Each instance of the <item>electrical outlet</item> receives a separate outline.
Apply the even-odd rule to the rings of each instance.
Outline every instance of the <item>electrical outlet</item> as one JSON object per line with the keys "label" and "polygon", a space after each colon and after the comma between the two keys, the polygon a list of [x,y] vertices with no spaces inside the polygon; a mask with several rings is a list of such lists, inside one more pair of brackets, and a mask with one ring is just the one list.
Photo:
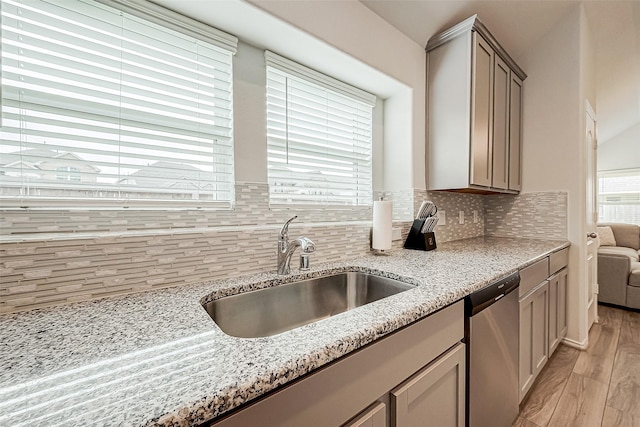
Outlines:
{"label": "electrical outlet", "polygon": [[478,223],[479,221],[479,215],[477,210],[473,210],[473,221],[474,223]]}
{"label": "electrical outlet", "polygon": [[459,224],[464,224],[464,211],[459,211],[458,220],[459,220]]}
{"label": "electrical outlet", "polygon": [[446,225],[446,212],[443,210],[439,210],[437,213],[437,215],[439,219],[438,224],[439,226],[443,226]]}
{"label": "electrical outlet", "polygon": [[402,231],[401,228],[392,228],[392,239],[393,241],[397,240],[401,240],[402,237],[401,232]]}

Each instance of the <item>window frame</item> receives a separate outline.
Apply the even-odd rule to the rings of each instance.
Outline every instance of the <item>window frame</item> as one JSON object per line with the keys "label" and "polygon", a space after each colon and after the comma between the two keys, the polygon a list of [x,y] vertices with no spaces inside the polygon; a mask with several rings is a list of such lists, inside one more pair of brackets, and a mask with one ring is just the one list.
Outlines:
{"label": "window frame", "polygon": [[[106,7],[170,30],[191,38],[205,42],[230,54],[229,63],[231,104],[229,108],[230,114],[231,148],[229,149],[231,162],[230,196],[228,200],[210,200],[172,199],[164,198],[161,192],[155,198],[145,199],[133,199],[112,197],[105,199],[98,197],[85,198],[81,197],[37,197],[4,196],[0,197],[3,209],[25,208],[44,209],[121,209],[157,209],[184,210],[188,209],[209,210],[225,210],[232,209],[235,203],[235,176],[233,126],[233,57],[237,51],[238,38],[234,36],[150,2],[134,0],[78,0],[97,7]],[[52,183],[80,182],[74,179],[68,179],[72,172],[63,172],[68,178],[60,181],[57,176],[62,173],[55,168],[49,172],[53,177]],[[0,107],[3,99],[2,84],[0,84]],[[0,114],[0,126],[3,125],[4,114]],[[72,185],[60,191],[73,190]],[[100,188],[96,188],[95,192],[101,192]],[[0,54],[0,67],[3,59]],[[87,187],[87,191],[95,190]],[[60,165],[68,168],[70,165]],[[165,160],[171,160],[168,156]]]}
{"label": "window frame", "polygon": [[[598,222],[602,223],[617,222],[625,222],[640,225],[640,187],[637,192],[635,191],[628,192],[606,193],[601,192],[602,180],[608,178],[620,178],[626,176],[630,176],[635,177],[640,183],[640,168],[634,168],[632,169],[627,169],[604,171],[599,171],[597,175],[598,181]],[[624,205],[637,206],[637,210],[639,211],[637,222],[629,222],[627,218],[622,221],[616,219],[606,218],[603,217],[603,212],[604,206],[614,206],[617,205]],[[609,194],[614,198],[616,193],[623,199],[619,202],[602,200]],[[632,197],[625,197],[626,194]]]}
{"label": "window frame", "polygon": [[[266,111],[267,121],[267,181],[269,188],[269,206],[271,210],[281,210],[285,209],[304,210],[324,209],[341,210],[370,210],[373,204],[374,156],[374,125],[377,96],[312,69],[267,50],[265,54],[266,87],[267,99]],[[270,73],[285,75],[285,83],[288,79],[300,81],[306,84],[318,87],[328,92],[369,107],[368,117],[370,121],[368,143],[368,185],[366,191],[354,190],[353,203],[339,203],[325,196],[308,202],[289,202],[272,197],[279,177],[274,178],[271,174],[272,166],[270,159],[269,150],[274,148],[275,144],[270,140],[270,127],[269,123],[270,113],[270,97],[269,77]],[[290,152],[286,141],[286,157]],[[368,193],[366,197],[360,197],[362,193]],[[289,119],[289,110],[284,115]],[[287,135],[284,139],[288,141],[288,130]],[[354,143],[353,147],[357,147],[358,143]],[[313,183],[313,179],[307,182]],[[301,197],[310,196],[306,194]]]}

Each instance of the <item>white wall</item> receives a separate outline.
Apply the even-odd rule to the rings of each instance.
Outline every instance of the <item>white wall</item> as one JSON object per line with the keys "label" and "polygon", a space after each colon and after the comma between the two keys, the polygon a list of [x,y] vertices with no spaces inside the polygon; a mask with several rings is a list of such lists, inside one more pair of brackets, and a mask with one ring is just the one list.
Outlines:
{"label": "white wall", "polygon": [[598,147],[598,171],[604,171],[640,168],[640,123],[615,136],[607,141],[600,143]]}
{"label": "white wall", "polygon": [[569,320],[568,339],[579,345],[586,344],[588,337],[586,314],[586,281],[585,208],[586,204],[585,191],[586,174],[585,169],[584,104],[586,98],[595,96],[595,86],[590,82],[593,78],[591,45],[582,6],[578,5],[542,39],[517,60],[529,76],[525,82],[523,136],[523,193],[553,191],[566,191],[568,195],[568,237],[571,242],[569,266],[568,314]]}
{"label": "white wall", "polygon": [[234,145],[235,178],[236,182],[254,182],[267,183],[266,117],[265,111],[266,101],[266,75],[264,55],[264,51],[240,41],[234,60],[234,140],[238,141]]}

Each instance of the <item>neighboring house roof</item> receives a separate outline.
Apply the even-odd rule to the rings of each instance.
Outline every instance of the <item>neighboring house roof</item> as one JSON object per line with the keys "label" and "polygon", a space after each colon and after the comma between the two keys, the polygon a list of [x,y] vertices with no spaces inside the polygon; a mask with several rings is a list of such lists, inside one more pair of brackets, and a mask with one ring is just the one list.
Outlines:
{"label": "neighboring house roof", "polygon": [[[40,165],[45,162],[54,162],[57,160],[62,162],[66,161],[72,161],[76,164],[80,163],[84,166],[89,167],[98,173],[100,169],[89,162],[83,159],[74,153],[66,151],[60,152],[48,149],[36,148],[38,149],[29,149],[8,153],[2,153],[0,156],[0,167],[8,168],[19,162],[33,169],[41,169]],[[67,162],[61,166],[68,164]]]}
{"label": "neighboring house roof", "polygon": [[[210,181],[211,173],[202,170],[192,165],[178,162],[160,161],[142,167],[128,176],[119,180],[118,184],[123,184],[157,188],[208,191],[213,190],[213,185]],[[99,173],[99,169],[72,152],[57,152],[52,149],[27,149],[21,152],[3,153],[0,157],[0,170],[8,170],[26,169],[43,171],[44,169],[49,170],[58,162],[63,166],[75,166],[80,163],[85,167],[89,167]]]}
{"label": "neighboring house roof", "polygon": [[38,166],[19,160],[14,162],[13,162],[2,166],[6,168],[23,168],[35,170],[39,170]]}
{"label": "neighboring house roof", "polygon": [[13,152],[0,154],[0,161],[5,164],[13,162],[21,159],[25,161],[29,161],[31,163],[36,163],[42,160],[55,157],[55,156],[61,154],[53,150],[37,148],[38,149],[30,149],[20,150]]}
{"label": "neighboring house roof", "polygon": [[191,165],[182,163],[163,161],[159,161],[150,165],[142,167],[138,170],[127,177],[120,180],[118,183],[142,186],[153,186],[167,188],[172,188],[202,190],[209,190],[213,188],[207,178],[209,173]]}

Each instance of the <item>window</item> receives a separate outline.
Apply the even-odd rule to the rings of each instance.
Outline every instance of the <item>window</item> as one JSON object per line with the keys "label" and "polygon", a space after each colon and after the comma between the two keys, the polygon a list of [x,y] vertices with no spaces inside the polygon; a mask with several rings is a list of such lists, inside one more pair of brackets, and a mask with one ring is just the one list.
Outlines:
{"label": "window", "polygon": [[270,52],[266,52],[267,76],[267,128],[268,178],[271,204],[308,204],[364,206],[372,204],[372,109],[375,104],[374,96],[309,69]]}
{"label": "window", "polygon": [[56,1],[2,0],[2,125],[0,136],[0,198],[25,205],[44,205],[58,201],[57,205],[86,205],[89,200],[99,200],[112,206],[151,204],[163,205],[176,200],[201,204],[229,206],[234,197],[232,116],[232,59],[237,43],[236,38],[146,2],[109,1],[115,8],[92,0]]}
{"label": "window", "polygon": [[599,222],[615,222],[635,224],[640,225],[640,169],[629,170],[600,172],[598,177],[599,185],[599,196],[598,200],[599,218]]}
{"label": "window", "polygon": [[70,181],[81,181],[81,176],[79,168],[68,166],[64,166],[56,168],[57,173],[56,178],[57,180]]}

